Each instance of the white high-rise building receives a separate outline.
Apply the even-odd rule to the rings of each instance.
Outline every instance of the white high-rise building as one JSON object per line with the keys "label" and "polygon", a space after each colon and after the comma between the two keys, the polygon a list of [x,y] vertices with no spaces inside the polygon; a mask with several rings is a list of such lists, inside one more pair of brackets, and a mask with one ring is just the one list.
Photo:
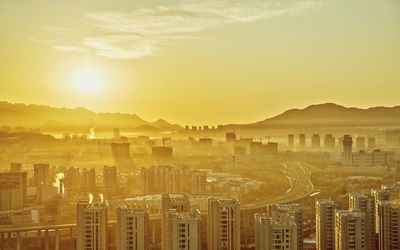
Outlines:
{"label": "white high-rise building", "polygon": [[350,249],[357,250],[366,250],[366,217],[365,213],[358,210],[336,210],[335,215],[335,250],[346,250]]}
{"label": "white high-rise building", "polygon": [[162,249],[165,250],[172,250],[168,241],[170,240],[170,233],[167,221],[167,214],[170,209],[174,209],[176,212],[180,213],[185,212],[189,212],[190,210],[190,204],[189,199],[187,195],[162,195],[161,200],[161,213],[162,235]]}
{"label": "white high-rise building", "polygon": [[339,207],[339,203],[332,200],[322,199],[316,201],[316,236],[317,250],[335,250],[335,229],[334,224],[335,216],[335,212]]}
{"label": "white high-rise building", "polygon": [[77,207],[77,239],[76,244],[77,250],[88,250],[93,249],[104,250],[108,249],[107,242],[107,204],[103,202],[97,202],[93,203],[90,199],[89,201],[82,201],[78,202]]}
{"label": "white high-rise building", "polygon": [[208,200],[208,250],[218,250],[222,249],[229,250],[240,250],[240,204],[237,199],[225,198],[212,198]]}
{"label": "white high-rise building", "polygon": [[197,250],[201,250],[201,215],[199,210],[196,210],[191,213],[185,212],[178,212],[174,209],[168,209],[166,217],[166,226],[168,229],[168,239],[166,243],[168,245],[168,249]]}
{"label": "white high-rise building", "polygon": [[295,250],[299,249],[297,243],[298,243],[298,239],[297,235],[298,231],[297,225],[294,218],[288,214],[286,214],[275,219],[266,215],[262,213],[255,213],[255,250],[269,250],[273,249],[290,250]]}
{"label": "white high-rise building", "polygon": [[149,216],[148,212],[145,208],[133,207],[126,204],[117,207],[117,217],[116,240],[117,250],[123,250],[127,249],[136,250],[147,250],[149,246],[148,244]]}
{"label": "white high-rise building", "polygon": [[349,195],[349,209],[354,210],[358,209],[365,214],[366,218],[365,219],[365,223],[366,245],[366,250],[374,250],[378,248],[376,243],[377,239],[376,237],[375,220],[375,208],[374,197],[369,194],[359,193],[354,193]]}
{"label": "white high-rise building", "polygon": [[292,219],[297,226],[297,244],[296,249],[301,250],[303,249],[303,220],[304,208],[302,205],[296,204],[276,204],[272,205],[268,205],[267,208],[267,216],[272,218],[275,221],[286,221],[288,217],[289,218],[293,218]]}

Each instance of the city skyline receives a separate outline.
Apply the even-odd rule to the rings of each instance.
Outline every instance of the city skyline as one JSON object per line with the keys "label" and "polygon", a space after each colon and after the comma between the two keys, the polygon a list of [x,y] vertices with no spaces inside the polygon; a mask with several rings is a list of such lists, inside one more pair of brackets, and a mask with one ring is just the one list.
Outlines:
{"label": "city skyline", "polygon": [[161,117],[175,123],[217,124],[249,122],[274,115],[291,108],[304,107],[313,103],[335,102],[344,105],[364,108],[372,106],[394,106],[399,104],[398,96],[400,75],[397,69],[400,62],[400,33],[397,25],[400,21],[400,4],[395,1],[376,2],[367,4],[361,1],[257,1],[145,1],[130,2],[125,0],[109,1],[99,0],[87,2],[71,1],[61,3],[44,0],[27,3],[5,0],[0,3],[0,26],[3,34],[0,49],[0,99],[15,102],[33,103],[64,107],[83,106],[95,111],[135,113],[149,120],[155,120]]}

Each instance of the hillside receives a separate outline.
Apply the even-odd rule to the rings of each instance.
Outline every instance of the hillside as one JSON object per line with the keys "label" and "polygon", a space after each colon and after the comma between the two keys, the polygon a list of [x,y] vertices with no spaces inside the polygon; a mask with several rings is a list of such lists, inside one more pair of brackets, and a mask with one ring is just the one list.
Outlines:
{"label": "hillside", "polygon": [[87,131],[89,128],[96,127],[96,130],[108,130],[117,127],[126,130],[135,130],[135,128],[146,125],[150,125],[160,130],[176,130],[178,127],[162,120],[162,123],[150,123],[144,120],[135,114],[107,113],[97,113],[84,108],[76,108],[72,109],[64,108],[57,108],[41,105],[36,105],[16,104],[5,102],[0,102],[0,126],[2,126],[36,128],[53,131],[73,131],[82,130]]}
{"label": "hillside", "polygon": [[341,106],[333,103],[312,105],[302,109],[294,109],[288,110],[281,114],[258,122],[247,124],[231,124],[226,127],[254,128],[275,128],[279,127],[283,128],[288,127],[329,127],[333,126],[340,127],[346,127],[367,126],[371,127],[392,126],[400,126],[400,106],[390,107],[375,107],[364,109]]}

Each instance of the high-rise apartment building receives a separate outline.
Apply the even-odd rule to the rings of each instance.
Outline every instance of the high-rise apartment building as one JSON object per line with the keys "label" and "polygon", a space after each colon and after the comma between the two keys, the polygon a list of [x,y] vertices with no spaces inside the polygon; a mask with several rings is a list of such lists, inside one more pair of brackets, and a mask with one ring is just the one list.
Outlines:
{"label": "high-rise apartment building", "polygon": [[80,180],[81,188],[90,191],[96,188],[96,175],[95,168],[88,170],[85,168],[84,168],[81,173],[80,178],[81,176],[81,182]]}
{"label": "high-rise apartment building", "polygon": [[192,191],[191,189],[192,194],[203,195],[207,193],[207,171],[193,171],[192,174]]}
{"label": "high-rise apartment building", "polygon": [[87,201],[82,201],[78,202],[77,207],[77,237],[76,246],[77,250],[86,250],[93,249],[104,250],[108,249],[107,240],[107,204],[103,202],[94,202],[91,200]]}
{"label": "high-rise apartment building", "polygon": [[104,166],[103,169],[103,184],[104,188],[115,188],[117,185],[117,168],[114,166]]}
{"label": "high-rise apartment building", "polygon": [[80,173],[79,168],[73,167],[70,168],[64,171],[64,175],[63,182],[65,190],[65,191],[67,194],[72,191],[79,191],[80,185]]}
{"label": "high-rise apartment building", "polygon": [[22,208],[26,205],[27,197],[27,172],[4,172],[0,174],[0,210],[7,210],[11,209]]}
{"label": "high-rise apartment building", "polygon": [[117,209],[117,213],[116,240],[117,250],[123,250],[127,249],[136,250],[147,250],[149,247],[149,241],[148,237],[149,229],[149,215],[146,209],[138,207],[132,206],[127,205],[129,204],[121,204]]}
{"label": "high-rise apartment building", "polygon": [[208,250],[218,250],[222,249],[231,250],[240,250],[240,204],[238,200],[229,198],[212,198],[208,200]]}
{"label": "high-rise apartment building", "polygon": [[386,186],[382,186],[381,188],[377,189],[373,189],[371,190],[371,194],[374,199],[375,215],[375,233],[378,234],[379,232],[381,221],[380,223],[379,216],[379,212],[380,214],[379,208],[379,204],[383,201],[388,201],[391,195],[391,192],[390,187]]}
{"label": "high-rise apartment building", "polygon": [[296,249],[301,250],[303,249],[303,233],[304,211],[304,206],[297,204],[276,204],[272,205],[267,205],[267,216],[271,218],[276,222],[280,222],[285,221],[286,225],[287,218],[291,218],[291,222],[295,223],[297,229],[296,238],[297,242],[296,245]]}
{"label": "high-rise apartment building", "polygon": [[44,185],[51,185],[52,183],[52,181],[50,175],[50,168],[48,164],[34,164],[34,184],[35,186]]}
{"label": "high-rise apartment building", "polygon": [[335,216],[335,212],[339,207],[339,203],[332,200],[322,199],[316,201],[316,236],[317,250],[335,250],[335,222],[334,224]]}
{"label": "high-rise apartment building", "polygon": [[375,207],[374,198],[372,195],[363,193],[353,193],[349,195],[349,210],[359,210],[365,214],[365,226],[366,246],[366,250],[373,250],[377,249],[377,243],[375,223],[376,218],[375,217]]}
{"label": "high-rise apartment building", "polygon": [[287,214],[281,217],[275,219],[266,215],[262,213],[255,213],[255,250],[269,250],[274,249],[291,250],[295,250],[299,249],[297,245],[298,241],[297,233],[298,233],[297,225],[295,222],[293,217]]}
{"label": "high-rise apartment building", "polygon": [[170,209],[174,209],[177,213],[189,212],[190,210],[190,204],[189,199],[187,195],[170,195],[166,194],[161,196],[161,209],[162,243],[162,249],[165,250],[172,250],[168,242],[170,238],[170,232],[168,227],[167,218],[167,213]]}
{"label": "high-rise apartment building", "polygon": [[177,249],[188,250],[201,250],[201,215],[199,210],[196,210],[191,213],[187,212],[177,212],[176,209],[169,209],[166,213],[166,227],[168,231],[168,238],[166,242],[167,248],[173,250]]}
{"label": "high-rise apartment building", "polygon": [[350,249],[357,250],[366,250],[366,231],[365,233],[366,225],[366,217],[365,213],[358,210],[336,210],[335,215],[335,250],[346,250]]}
{"label": "high-rise apartment building", "polygon": [[377,205],[378,207],[378,213],[379,229],[378,234],[379,250],[387,250],[400,249],[400,204],[398,200],[391,201],[379,201]]}

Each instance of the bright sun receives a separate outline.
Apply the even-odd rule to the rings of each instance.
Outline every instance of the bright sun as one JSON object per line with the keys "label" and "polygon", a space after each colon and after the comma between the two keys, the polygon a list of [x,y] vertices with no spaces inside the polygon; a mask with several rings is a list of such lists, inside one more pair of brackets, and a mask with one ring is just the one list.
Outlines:
{"label": "bright sun", "polygon": [[101,86],[102,82],[102,78],[98,72],[92,69],[82,69],[74,74],[72,80],[75,87],[75,88],[81,92],[86,93],[92,93],[98,91]]}

